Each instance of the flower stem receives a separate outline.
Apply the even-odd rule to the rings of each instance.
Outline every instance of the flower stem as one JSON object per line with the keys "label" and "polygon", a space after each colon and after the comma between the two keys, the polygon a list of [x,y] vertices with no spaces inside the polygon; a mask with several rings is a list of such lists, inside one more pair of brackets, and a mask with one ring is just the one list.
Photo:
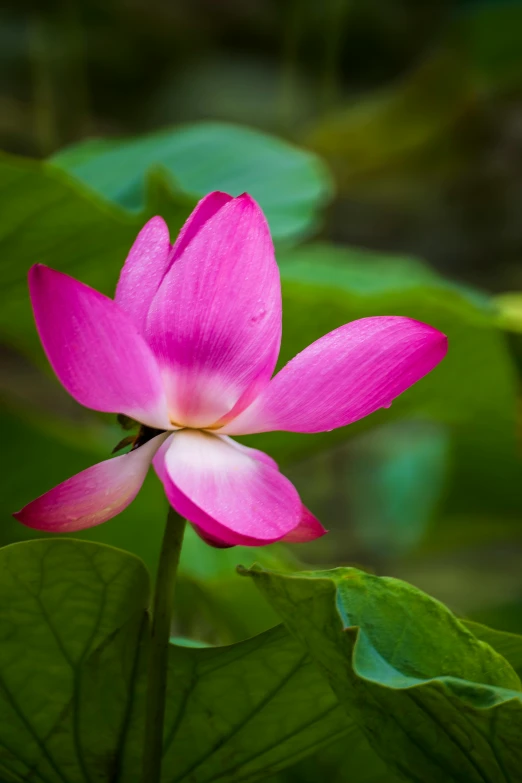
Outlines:
{"label": "flower stem", "polygon": [[166,523],[160,556],[155,589],[149,657],[146,708],[145,741],[143,763],[143,783],[160,783],[161,772],[164,716],[165,709],[169,644],[176,578],[186,521],[170,507]]}

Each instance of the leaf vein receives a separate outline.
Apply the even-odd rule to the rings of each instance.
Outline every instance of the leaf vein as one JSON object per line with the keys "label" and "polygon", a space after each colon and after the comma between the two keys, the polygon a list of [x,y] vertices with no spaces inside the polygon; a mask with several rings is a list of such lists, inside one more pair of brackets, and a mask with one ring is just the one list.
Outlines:
{"label": "leaf vein", "polygon": [[277,684],[255,707],[246,718],[234,726],[230,732],[225,736],[219,739],[203,756],[177,777],[172,780],[171,783],[179,783],[199,767],[211,756],[218,750],[222,748],[248,723],[261,712],[264,708],[285,686],[300,669],[308,656],[305,653],[291,668],[287,673]]}

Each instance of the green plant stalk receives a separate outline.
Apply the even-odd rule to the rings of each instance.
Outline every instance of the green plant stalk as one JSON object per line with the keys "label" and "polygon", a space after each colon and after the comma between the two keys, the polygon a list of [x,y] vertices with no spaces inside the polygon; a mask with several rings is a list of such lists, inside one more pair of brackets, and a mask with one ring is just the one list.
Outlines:
{"label": "green plant stalk", "polygon": [[159,783],[161,775],[163,735],[166,693],[168,656],[176,578],[186,521],[170,508],[167,518],[160,556],[155,588],[148,668],[148,678],[146,704],[146,720],[144,736],[143,783]]}

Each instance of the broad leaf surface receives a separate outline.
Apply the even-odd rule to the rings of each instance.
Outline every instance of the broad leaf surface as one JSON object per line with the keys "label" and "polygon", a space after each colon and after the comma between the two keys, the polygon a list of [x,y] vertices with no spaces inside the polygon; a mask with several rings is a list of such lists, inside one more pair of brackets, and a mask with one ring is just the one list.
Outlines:
{"label": "broad leaf surface", "polygon": [[398,783],[399,779],[391,773],[385,764],[371,748],[363,733],[354,725],[353,729],[345,736],[281,772],[274,778],[270,778],[270,783],[322,783],[326,781],[330,783]]}
{"label": "broad leaf surface", "polygon": [[446,607],[410,585],[395,579],[377,577],[352,569],[285,575],[254,568],[249,572],[291,631],[306,647],[315,661],[322,667],[339,699],[367,737],[375,751],[387,762],[393,772],[414,783],[481,783],[522,781],[522,690],[518,676],[507,660],[465,628]]}
{"label": "broad leaf surface", "polygon": [[[0,774],[7,783],[30,780],[36,783],[139,782],[148,624],[147,613],[149,580],[142,562],[130,555],[102,545],[71,540],[55,539],[13,545],[0,550]],[[299,643],[281,627],[231,647],[199,649],[171,646],[163,783],[255,780],[290,763],[353,729],[325,680]]]}
{"label": "broad leaf surface", "polygon": [[171,177],[176,186],[192,197],[200,197],[214,190],[221,190],[235,196],[247,191],[259,202],[266,215],[275,240],[289,240],[311,230],[318,221],[319,211],[330,197],[330,178],[325,166],[317,157],[286,142],[253,129],[216,122],[206,122],[174,128],[142,137],[127,139],[87,141],[60,152],[52,158],[53,163],[71,174],[109,200],[131,210],[143,210],[145,201],[145,183],[147,171],[152,167],[159,167]]}
{"label": "broad leaf surface", "polygon": [[[144,626],[149,587],[147,573],[138,559],[108,548],[70,541],[56,540],[18,544],[0,550],[0,748],[0,769],[7,780],[33,780],[38,783],[81,783],[95,779],[117,781],[121,764],[126,717],[130,705],[138,646]],[[96,677],[85,675],[88,666],[101,658],[104,664],[96,669]],[[98,705],[93,698],[93,689],[100,698]]]}
{"label": "broad leaf surface", "polygon": [[487,643],[503,656],[510,664],[522,680],[522,636],[518,634],[498,630],[490,628],[480,623],[469,621],[463,623],[477,638]]}
{"label": "broad leaf surface", "polygon": [[[400,779],[391,774],[377,754],[371,750],[362,732],[354,728],[348,737],[344,737],[281,773],[273,783],[315,783],[319,780],[327,780],[331,783],[395,783]],[[522,672],[522,636],[492,629],[478,623],[465,621],[463,624],[479,639],[486,642],[507,659],[520,676]]]}
{"label": "broad leaf surface", "polygon": [[[167,783],[230,783],[264,778],[269,772],[285,767],[335,739],[356,731],[316,667],[300,644],[280,626],[259,636],[229,647],[198,649],[183,647],[173,648],[169,670],[168,704],[165,731],[163,780]],[[138,723],[131,728],[122,780],[132,780],[141,733],[133,734],[132,728],[140,728]],[[138,701],[135,712],[141,709]]]}

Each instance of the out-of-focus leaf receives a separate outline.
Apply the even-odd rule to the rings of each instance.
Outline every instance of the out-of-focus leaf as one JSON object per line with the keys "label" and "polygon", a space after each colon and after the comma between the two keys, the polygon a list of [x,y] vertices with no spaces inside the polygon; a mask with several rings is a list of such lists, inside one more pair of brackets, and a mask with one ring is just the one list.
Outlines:
{"label": "out-of-focus leaf", "polygon": [[502,608],[509,603],[518,604],[518,610],[514,612],[514,620],[519,617],[522,598],[522,546],[520,526],[520,519],[499,518],[497,530],[494,519],[489,519],[480,535],[487,534],[485,541],[475,536],[471,519],[469,524],[455,517],[452,524],[459,531],[459,542],[438,542],[437,529],[443,538],[450,520],[439,516],[434,520],[432,533],[424,538],[422,545],[416,552],[395,562],[392,567],[394,573],[450,606],[459,615],[517,632],[517,625],[506,624],[502,616]]}
{"label": "out-of-focus leaf", "polygon": [[180,647],[185,647],[201,649],[204,648],[212,647],[212,645],[206,642],[196,640],[179,636],[171,637],[170,640],[171,644]]}
{"label": "out-of-focus leaf", "polygon": [[414,176],[426,175],[426,170],[447,176],[457,161],[454,145],[448,144],[448,137],[474,102],[474,91],[465,62],[449,50],[437,52],[408,74],[401,82],[368,97],[359,97],[325,118],[305,136],[306,143],[324,157],[331,165],[342,191],[346,191],[356,187],[359,194],[368,186],[386,188],[385,175],[403,176],[409,169]]}
{"label": "out-of-focus leaf", "polygon": [[326,243],[317,242],[298,249],[278,254],[283,279],[304,283],[323,285],[329,283],[336,286],[340,286],[362,296],[374,296],[393,292],[401,293],[424,286],[428,286],[438,290],[460,294],[479,309],[492,315],[495,308],[488,295],[476,289],[443,277],[427,264],[414,257],[378,252],[355,247],[347,247]]}
{"label": "out-of-focus leaf", "polygon": [[279,570],[295,570],[302,567],[297,558],[299,547],[289,548],[277,544],[252,550],[246,547],[235,547],[228,549],[214,549],[203,542],[189,526],[186,532],[181,558],[176,625],[185,636],[207,639],[215,643],[226,644],[255,635],[277,624],[279,618],[272,608],[253,587],[245,590],[245,584],[236,571],[237,564],[251,561],[253,557],[267,567]]}
{"label": "out-of-focus leaf", "polygon": [[517,390],[516,370],[503,334],[496,323],[494,309],[485,297],[444,284],[440,279],[432,282],[419,271],[417,285],[408,281],[410,265],[389,257],[390,270],[386,276],[379,274],[384,262],[382,255],[362,254],[326,245],[311,245],[280,255],[283,290],[283,341],[280,364],[288,360],[309,343],[342,324],[357,318],[378,315],[405,315],[430,324],[445,333],[449,340],[448,355],[435,370],[398,398],[389,410],[381,411],[349,427],[329,433],[310,435],[269,434],[249,438],[247,443],[266,450],[283,463],[300,459],[397,418],[416,417],[443,422],[450,426],[452,472],[448,490],[454,503],[453,511],[509,513],[519,514],[521,468],[516,434]]}
{"label": "out-of-focus leaf", "polygon": [[[434,421],[404,419],[366,432],[335,447],[317,453],[288,467],[285,471],[294,484],[299,487],[303,501],[328,527],[330,534],[304,548],[304,557],[315,563],[358,562],[384,566],[417,551],[431,525],[438,517],[452,469],[449,457],[451,448],[450,427]],[[332,539],[336,541],[335,550],[331,549]]]}
{"label": "out-of-focus leaf", "polygon": [[497,295],[493,298],[493,302],[497,309],[498,315],[498,322],[501,327],[512,332],[522,333],[522,292],[511,292]]}
{"label": "out-of-focus leaf", "polygon": [[[474,497],[469,494],[470,486],[463,487],[461,491],[464,496],[459,500],[458,486],[452,481],[450,486],[451,492],[447,494],[435,524],[428,527],[427,534],[419,550],[420,554],[433,553],[462,549],[471,543],[478,549],[489,546],[496,540],[519,542],[522,531],[519,514],[517,510],[517,497],[512,494],[504,499],[496,513],[493,509],[482,514]],[[515,481],[520,473],[520,460],[516,455],[514,462],[506,462],[507,468],[512,471]],[[466,474],[474,469],[480,469],[478,461],[471,451],[467,457],[468,464]],[[489,504],[493,505],[495,486],[486,488],[482,494]],[[492,471],[490,481],[494,484],[497,480],[496,471]],[[465,465],[459,466],[458,474],[464,474]],[[516,550],[508,552],[508,555],[516,554]],[[465,504],[469,505],[467,511],[462,508]],[[516,485],[510,488],[513,494]],[[455,507],[459,507],[459,511],[455,512]]]}
{"label": "out-of-focus leaf", "polygon": [[479,623],[487,625],[493,624],[502,628],[505,632],[517,635],[522,635],[522,591],[519,592],[518,598],[511,593],[507,598],[503,604],[492,607],[481,608],[477,611],[473,612],[473,619]]}
{"label": "out-of-focus leaf", "polygon": [[356,535],[365,548],[379,556],[403,555],[419,544],[441,498],[449,467],[448,458],[450,443],[448,431],[432,422],[399,422],[371,433],[353,445],[350,463],[351,470],[346,482],[349,498],[347,505],[351,512]]}
{"label": "out-of-focus leaf", "polygon": [[293,575],[279,574],[254,567],[249,572],[290,630],[303,644],[326,674],[340,701],[366,735],[373,748],[396,773],[409,780],[438,783],[443,779],[449,783],[522,780],[522,687],[516,673],[506,660],[487,644],[479,640],[443,605],[406,583],[349,569]]}
{"label": "out-of-focus leaf", "polygon": [[331,195],[330,176],[321,161],[314,155],[279,139],[253,129],[221,123],[207,122],[170,129],[135,139],[97,140],[83,142],[55,155],[52,162],[77,178],[107,199],[131,210],[142,210],[144,206],[146,173],[152,167],[160,167],[172,177],[175,185],[191,196],[201,197],[212,190],[221,190],[236,196],[246,191],[258,200],[267,217],[275,240],[289,240],[308,232],[317,224],[319,212]]}
{"label": "out-of-focus leaf", "polygon": [[[148,631],[148,576],[141,562],[129,554],[97,544],[70,540],[56,539],[14,545],[0,550],[0,776],[10,783],[33,779],[50,783],[83,783],[87,780],[133,783],[140,782]],[[207,649],[172,645],[170,652],[162,782],[205,783],[216,780],[232,783],[262,779],[341,736],[356,731],[320,672],[300,645],[282,626],[238,645]]]}

